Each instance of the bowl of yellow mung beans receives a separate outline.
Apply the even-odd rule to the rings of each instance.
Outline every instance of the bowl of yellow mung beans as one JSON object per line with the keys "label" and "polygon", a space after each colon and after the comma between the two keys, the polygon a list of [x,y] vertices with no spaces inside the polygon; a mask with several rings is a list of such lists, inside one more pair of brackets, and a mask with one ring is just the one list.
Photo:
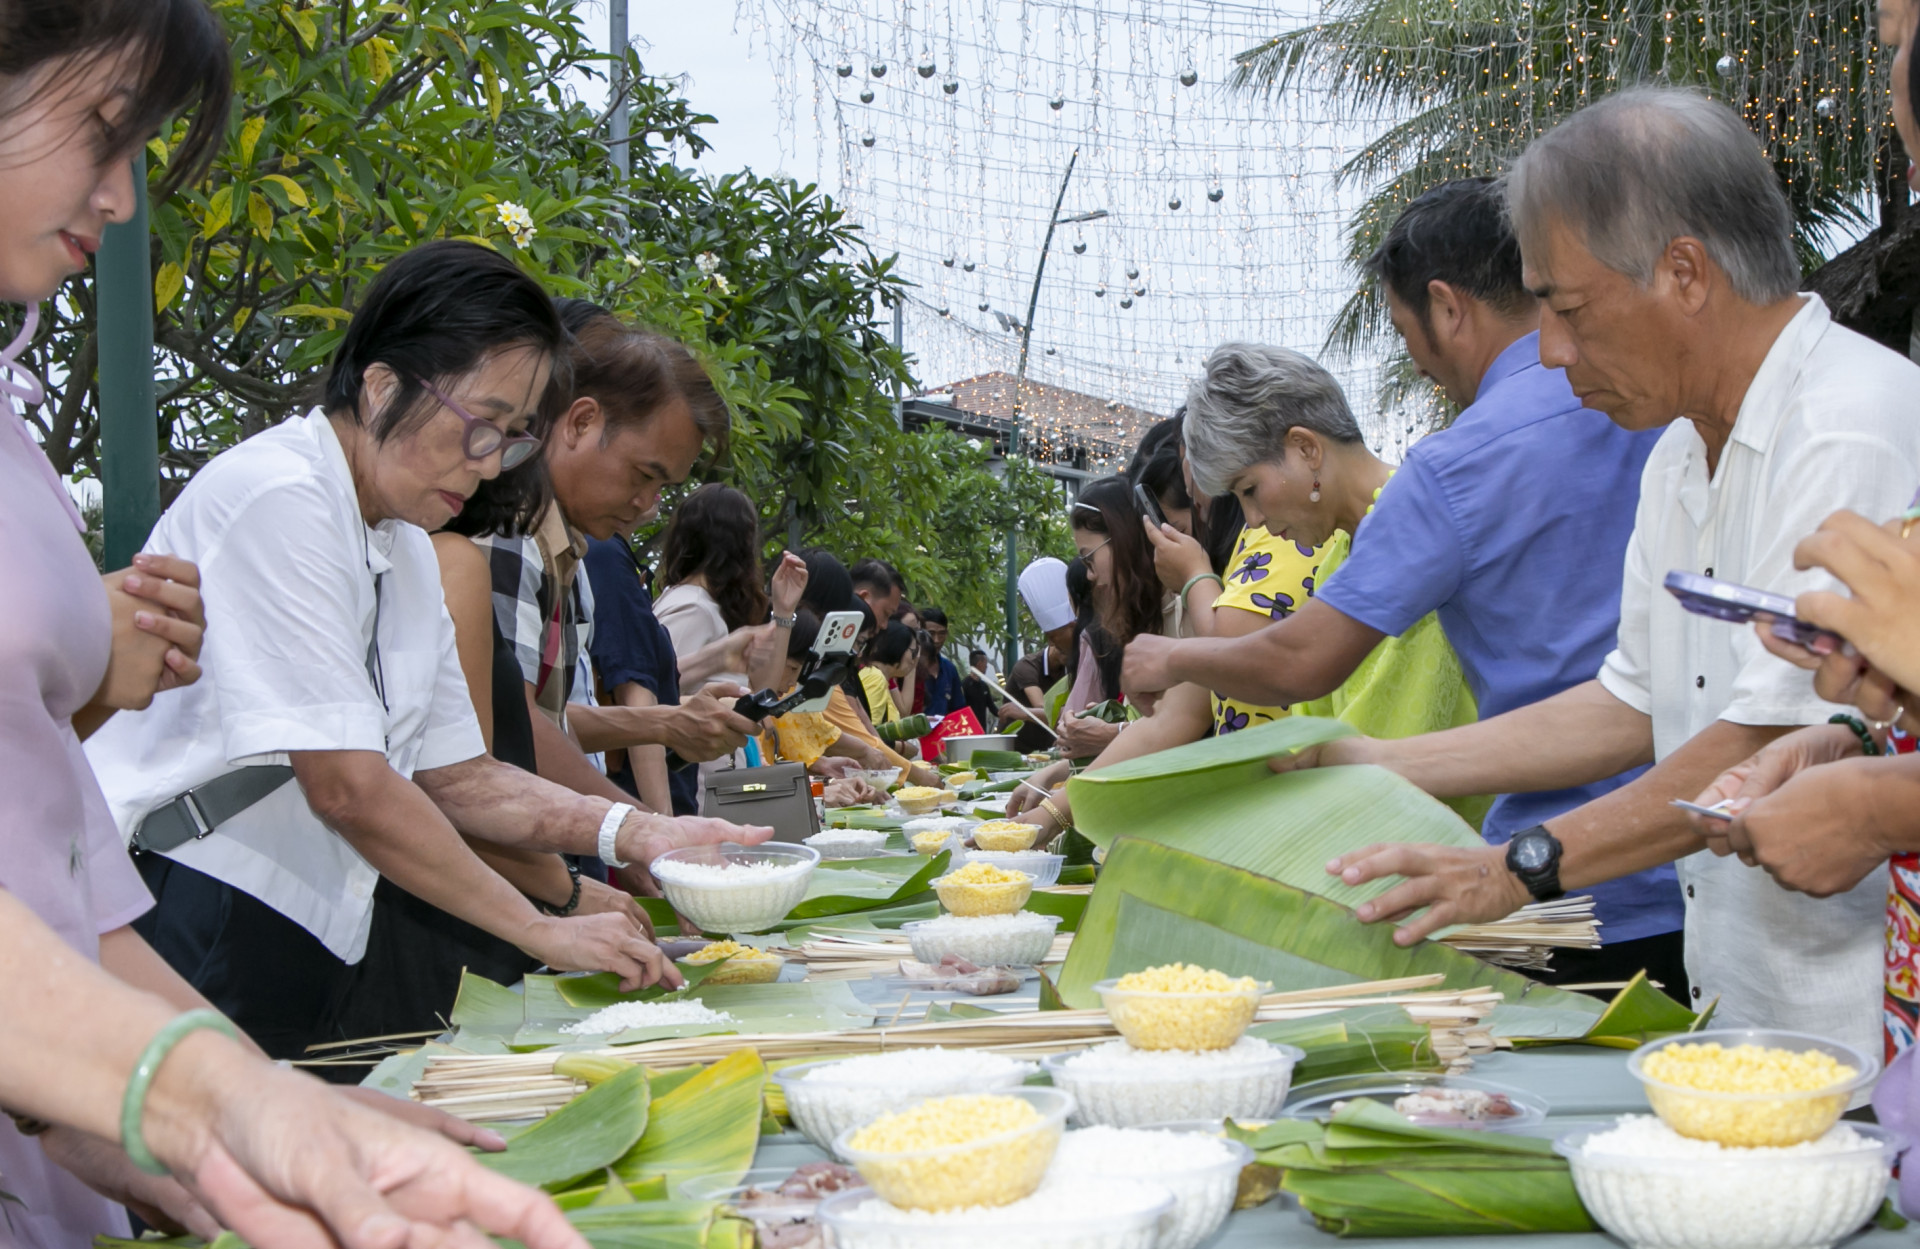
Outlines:
{"label": "bowl of yellow mung beans", "polygon": [[1094,984],[1112,1023],[1130,1045],[1141,1050],[1213,1051],[1232,1047],[1251,1024],[1262,996],[1271,988],[1270,984],[1188,964],[1167,964]]}
{"label": "bowl of yellow mung beans", "polygon": [[1020,911],[1032,894],[1035,878],[1031,873],[1000,868],[985,862],[971,862],[931,881],[944,909],[953,915],[973,916],[1009,914]]}
{"label": "bowl of yellow mung beans", "polygon": [[1879,1071],[1879,1060],[1841,1043],[1802,1033],[1759,1029],[1721,1029],[1674,1036],[1642,1046],[1629,1058],[1629,1069],[1642,1083],[1653,1109],[1668,1126],[1683,1136],[1744,1148],[1789,1146],[1819,1138],[1837,1122],[1853,1094],[1873,1081]]}
{"label": "bowl of yellow mung beans", "polygon": [[850,1162],[881,1199],[898,1208],[937,1211],[1006,1205],[1030,1195],[1038,1188],[1052,1160],[1075,1099],[1063,1090],[1035,1087],[985,1094],[967,1094],[932,1098],[838,1134],[833,1151]]}

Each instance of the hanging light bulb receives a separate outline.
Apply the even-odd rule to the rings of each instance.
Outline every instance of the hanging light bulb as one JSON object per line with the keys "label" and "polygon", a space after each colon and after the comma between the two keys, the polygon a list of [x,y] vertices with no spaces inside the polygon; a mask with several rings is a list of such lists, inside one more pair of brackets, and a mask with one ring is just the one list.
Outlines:
{"label": "hanging light bulb", "polygon": [[1816,101],[1814,108],[1817,115],[1824,119],[1832,117],[1837,109],[1837,102],[1834,97],[1826,96]]}
{"label": "hanging light bulb", "polygon": [[1718,75],[1722,78],[1731,77],[1737,68],[1737,62],[1731,54],[1724,54],[1716,61],[1715,68]]}
{"label": "hanging light bulb", "polygon": [[970,273],[975,271],[976,266],[975,262],[968,261],[963,266],[964,271]]}
{"label": "hanging light bulb", "polygon": [[875,62],[870,65],[869,72],[875,79],[884,78],[887,71],[887,66],[881,62]]}
{"label": "hanging light bulb", "polygon": [[931,57],[923,57],[915,69],[921,79],[930,79],[936,71],[936,66]]}
{"label": "hanging light bulb", "polygon": [[1133,302],[1132,298],[1123,298],[1120,302],[1120,307],[1127,310],[1133,306]]}
{"label": "hanging light bulb", "polygon": [[851,76],[854,68],[851,63],[842,61],[836,67],[836,72],[839,77],[845,78]]}
{"label": "hanging light bulb", "polygon": [[1210,202],[1217,203],[1221,202],[1224,196],[1224,189],[1217,185],[1210,188],[1207,193],[1207,197]]}
{"label": "hanging light bulb", "polygon": [[1052,347],[1048,347],[1045,351],[1045,355],[1051,356],[1056,354],[1056,349]]}
{"label": "hanging light bulb", "polygon": [[1095,286],[1094,292],[1095,298],[1104,298],[1107,292],[1106,284],[1102,283]]}
{"label": "hanging light bulb", "polygon": [[1139,279],[1140,272],[1137,267],[1131,266],[1126,271],[1126,276],[1130,281]]}
{"label": "hanging light bulb", "polygon": [[875,98],[875,93],[871,87],[863,87],[858,96],[859,100],[864,104],[871,104]]}
{"label": "hanging light bulb", "polygon": [[987,302],[982,302],[977,305],[979,311],[986,312],[990,310],[990,304]]}
{"label": "hanging light bulb", "polygon": [[1178,196],[1174,196],[1168,200],[1168,208],[1173,211],[1178,211],[1182,206],[1183,201]]}
{"label": "hanging light bulb", "polygon": [[1192,87],[1197,83],[1198,77],[1197,71],[1190,67],[1179,73],[1179,81],[1183,87]]}
{"label": "hanging light bulb", "polygon": [[945,94],[949,96],[956,94],[959,89],[959,84],[957,80],[953,79],[948,79],[942,83],[942,89]]}
{"label": "hanging light bulb", "polygon": [[942,261],[944,267],[953,268],[957,263],[956,258],[950,256]]}
{"label": "hanging light bulb", "polygon": [[1135,289],[1134,294],[1137,297],[1143,298],[1147,295],[1147,290],[1145,286],[1141,286]]}
{"label": "hanging light bulb", "polygon": [[1058,112],[1062,110],[1066,101],[1063,95],[1056,95],[1049,103],[1049,107],[1054,111]]}
{"label": "hanging light bulb", "polygon": [[1075,254],[1085,254],[1088,245],[1083,241],[1078,241],[1073,244],[1072,249]]}
{"label": "hanging light bulb", "polygon": [[943,318],[948,318],[951,316],[951,312],[950,308],[946,306],[942,306],[938,310],[939,315]]}
{"label": "hanging light bulb", "polygon": [[876,139],[875,133],[870,130],[863,133],[860,140],[862,147],[871,148],[875,145]]}

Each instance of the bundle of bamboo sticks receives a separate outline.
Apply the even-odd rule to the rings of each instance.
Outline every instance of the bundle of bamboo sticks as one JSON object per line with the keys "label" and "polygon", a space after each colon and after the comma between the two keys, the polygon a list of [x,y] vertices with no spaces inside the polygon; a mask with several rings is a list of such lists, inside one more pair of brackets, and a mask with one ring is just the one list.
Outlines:
{"label": "bundle of bamboo sticks", "polygon": [[[739,1049],[753,1048],[769,1063],[933,1046],[986,1049],[1018,1057],[1035,1058],[1112,1039],[1118,1034],[1103,1010],[1026,1011],[1002,1013],[994,1019],[960,1020],[813,1033],[715,1035],[662,1040],[595,1051],[662,1069],[715,1061]],[[1480,1024],[1504,996],[1494,990],[1435,991],[1441,975],[1427,975],[1270,994],[1263,999],[1255,1020],[1263,1022],[1306,1018],[1351,1006],[1384,1004],[1398,1006],[1433,1032],[1436,1053],[1451,1063],[1470,1062],[1471,1054],[1494,1047]],[[554,1072],[556,1052],[502,1055],[435,1054],[412,1091],[415,1099],[468,1119],[484,1121],[545,1116],[583,1090],[584,1083]]]}
{"label": "bundle of bamboo sticks", "polygon": [[1465,925],[1440,940],[1454,948],[1498,965],[1542,971],[1550,967],[1553,949],[1592,949],[1600,946],[1599,926],[1592,898],[1584,895],[1529,905],[1501,920],[1485,924]]}
{"label": "bundle of bamboo sticks", "polygon": [[[896,930],[844,929],[815,926],[812,938],[792,947],[773,947],[773,951],[792,961],[805,964],[811,980],[854,980],[897,973],[900,960],[913,957],[908,936]],[[1063,933],[1056,936],[1052,947],[1042,964],[1051,965],[1063,962],[1072,941],[1072,933]]]}

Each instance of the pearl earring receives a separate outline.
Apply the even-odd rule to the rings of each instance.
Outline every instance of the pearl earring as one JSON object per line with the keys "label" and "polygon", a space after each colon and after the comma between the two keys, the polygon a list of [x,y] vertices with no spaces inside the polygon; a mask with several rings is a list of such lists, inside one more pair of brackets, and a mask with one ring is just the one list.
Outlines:
{"label": "pearl earring", "polygon": [[1319,502],[1321,497],[1319,480],[1316,475],[1313,482],[1313,486],[1309,497],[1311,502]]}

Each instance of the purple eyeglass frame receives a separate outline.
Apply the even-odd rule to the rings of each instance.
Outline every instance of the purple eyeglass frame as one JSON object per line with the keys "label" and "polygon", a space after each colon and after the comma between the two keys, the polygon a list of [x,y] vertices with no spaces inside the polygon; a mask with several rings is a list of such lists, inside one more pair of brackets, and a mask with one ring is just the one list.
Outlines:
{"label": "purple eyeglass frame", "polygon": [[431,384],[423,380],[419,383],[425,391],[464,422],[463,450],[468,459],[485,460],[497,450],[501,452],[503,472],[524,463],[538,449],[541,440],[533,434],[508,434],[486,420],[473,416]]}

